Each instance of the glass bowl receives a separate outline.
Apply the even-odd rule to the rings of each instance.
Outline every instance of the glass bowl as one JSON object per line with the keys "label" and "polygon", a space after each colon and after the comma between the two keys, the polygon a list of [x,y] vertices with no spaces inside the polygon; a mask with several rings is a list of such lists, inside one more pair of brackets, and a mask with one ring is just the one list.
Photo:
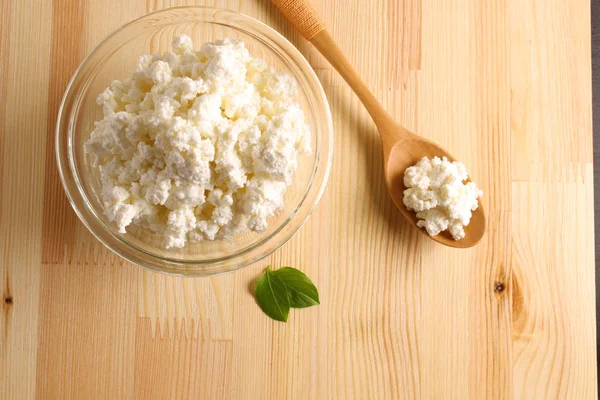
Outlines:
{"label": "glass bowl", "polygon": [[[232,271],[248,265],[270,254],[291,238],[307,219],[322,195],[330,172],[333,148],[333,128],[328,103],[321,85],[310,65],[296,48],[277,32],[264,24],[247,16],[228,10],[199,7],[177,7],[148,14],[125,25],[104,39],[86,58],[75,73],[67,88],[59,111],[56,136],[56,155],[62,183],[71,204],[78,216],[95,237],[115,253],[136,264],[165,273],[188,276],[204,276]],[[239,234],[228,240],[191,243],[180,249],[163,249],[159,235],[148,230],[130,225],[126,234],[120,234],[114,224],[105,217],[100,197],[101,189],[99,171],[93,164],[93,157],[84,153],[84,145],[94,127],[94,122],[102,118],[102,107],[96,104],[96,97],[115,79],[124,80],[134,70],[140,55],[168,51],[173,38],[183,33],[189,35],[198,49],[203,43],[228,37],[243,40],[253,57],[262,58],[277,71],[285,71],[293,75],[298,82],[300,101],[312,133],[312,154],[300,157],[292,185],[285,194],[285,208],[270,219],[268,229],[262,233],[248,232]]]}

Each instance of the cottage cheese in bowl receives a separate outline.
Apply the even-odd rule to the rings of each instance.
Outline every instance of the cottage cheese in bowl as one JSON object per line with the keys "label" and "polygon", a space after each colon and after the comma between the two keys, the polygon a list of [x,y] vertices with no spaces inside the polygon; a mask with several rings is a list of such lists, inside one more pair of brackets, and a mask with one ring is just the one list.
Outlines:
{"label": "cottage cheese in bowl", "polygon": [[180,248],[193,241],[227,239],[243,231],[264,232],[268,226],[268,219],[283,208],[285,191],[292,183],[299,157],[311,153],[311,133],[298,101],[296,81],[289,73],[276,72],[262,60],[252,57],[241,40],[227,39],[205,44],[196,51],[189,36],[181,35],[172,41],[172,52],[140,57],[139,64],[130,77],[122,81],[114,81],[96,100],[103,108],[103,119],[96,122],[94,130],[85,144],[85,151],[93,156],[101,177],[101,198],[106,216],[123,234],[131,224],[148,229],[164,237],[164,248]]}

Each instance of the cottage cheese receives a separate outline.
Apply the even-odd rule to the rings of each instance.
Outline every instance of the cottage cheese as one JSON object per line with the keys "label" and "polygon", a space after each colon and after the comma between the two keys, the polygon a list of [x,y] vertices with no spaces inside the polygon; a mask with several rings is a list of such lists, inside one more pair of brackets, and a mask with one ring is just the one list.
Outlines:
{"label": "cottage cheese", "polygon": [[417,224],[420,228],[425,228],[429,235],[434,236],[447,229],[455,240],[461,239],[465,236],[464,227],[469,224],[473,211],[478,208],[478,197],[482,196],[482,192],[473,182],[463,183],[468,177],[465,166],[460,162],[451,162],[445,157],[441,159],[437,157],[431,159],[424,157],[416,164],[406,169],[404,179],[405,190],[403,200],[408,209],[416,212],[416,216],[420,219]]}
{"label": "cottage cheese", "polygon": [[90,138],[85,144],[85,151],[93,155],[101,172],[102,196],[106,216],[123,233],[133,223],[165,236],[165,247],[182,247],[189,241],[225,239],[243,230],[262,232],[268,228],[268,219],[283,208],[285,193],[298,166],[298,156],[311,153],[311,135],[299,104],[294,100],[297,96],[296,80],[287,73],[275,72],[262,60],[251,57],[243,42],[229,38],[204,45],[196,52],[191,39],[184,34],[172,40],[173,51],[154,55],[143,55],[131,76],[123,81],[114,81],[96,100],[102,106],[104,118],[96,123]]}

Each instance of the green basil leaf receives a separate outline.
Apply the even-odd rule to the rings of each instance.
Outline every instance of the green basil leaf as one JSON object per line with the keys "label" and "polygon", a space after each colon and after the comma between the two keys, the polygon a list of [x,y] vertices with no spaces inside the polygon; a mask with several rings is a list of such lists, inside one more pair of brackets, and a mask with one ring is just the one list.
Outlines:
{"label": "green basil leaf", "polygon": [[280,279],[286,287],[289,300],[289,305],[294,308],[304,308],[320,304],[319,297],[317,289],[313,283],[303,272],[291,267],[282,267],[271,273]]}
{"label": "green basil leaf", "polygon": [[290,307],[288,293],[285,285],[277,275],[268,267],[265,272],[258,278],[255,289],[255,293],[256,299],[261,309],[270,317],[275,320],[287,322]]}

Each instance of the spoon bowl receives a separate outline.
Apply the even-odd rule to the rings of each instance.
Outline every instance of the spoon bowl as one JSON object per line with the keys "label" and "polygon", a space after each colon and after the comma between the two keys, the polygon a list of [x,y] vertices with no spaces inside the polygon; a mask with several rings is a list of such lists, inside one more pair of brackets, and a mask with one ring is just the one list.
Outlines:
{"label": "spoon bowl", "polygon": [[[452,155],[435,143],[411,133],[405,132],[392,146],[385,155],[385,179],[388,191],[396,206],[408,221],[416,226],[419,220],[414,211],[408,210],[403,201],[404,192],[407,188],[404,184],[404,173],[407,168],[415,164],[424,157],[432,158],[436,156],[445,157],[451,161],[457,161]],[[480,198],[478,208],[473,213],[469,225],[465,226],[465,237],[456,241],[446,230],[435,236],[431,236],[422,228],[416,227],[425,235],[435,241],[444,245],[457,248],[465,248],[472,247],[480,241],[485,232],[486,222],[484,209]]]}

